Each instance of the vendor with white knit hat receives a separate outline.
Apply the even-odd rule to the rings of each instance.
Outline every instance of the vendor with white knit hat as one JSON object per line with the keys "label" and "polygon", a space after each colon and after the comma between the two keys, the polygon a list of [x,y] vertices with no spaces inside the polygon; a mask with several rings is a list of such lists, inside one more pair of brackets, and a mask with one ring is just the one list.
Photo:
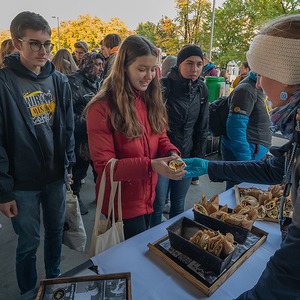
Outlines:
{"label": "vendor with white knit hat", "polygon": [[[212,181],[221,181],[226,180],[264,184],[284,184],[284,195],[281,199],[280,204],[279,218],[284,240],[280,247],[270,259],[265,269],[257,283],[252,289],[239,296],[236,300],[269,299],[275,300],[288,299],[300,299],[300,176],[300,61],[299,57],[300,49],[300,14],[281,17],[274,20],[267,25],[254,39],[247,54],[247,59],[252,70],[258,74],[257,87],[261,87],[267,95],[272,105],[271,118],[272,124],[271,129],[274,133],[278,131],[290,141],[281,147],[272,147],[269,151],[273,154],[272,158],[259,161],[227,162],[219,162],[209,161],[197,158],[186,159],[187,178],[207,174]],[[283,209],[291,190],[293,206],[293,217],[292,222],[286,233],[286,224]]]}

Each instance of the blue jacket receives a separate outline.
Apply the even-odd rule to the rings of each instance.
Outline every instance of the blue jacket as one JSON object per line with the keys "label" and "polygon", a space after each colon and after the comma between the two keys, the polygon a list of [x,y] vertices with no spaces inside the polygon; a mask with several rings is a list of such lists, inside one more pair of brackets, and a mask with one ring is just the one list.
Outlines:
{"label": "blue jacket", "polygon": [[74,145],[74,138],[73,134],[74,128],[73,110],[71,93],[67,77],[55,70],[54,66],[49,60],[42,69],[40,74],[37,75],[27,69],[20,63],[20,59],[18,53],[5,57],[5,62],[6,68],[0,70],[0,203],[9,202],[13,200],[13,190],[40,190],[46,185],[45,162],[41,147],[38,141],[31,117],[24,102],[23,96],[18,83],[18,78],[16,75],[27,78],[34,81],[38,78],[45,78],[52,75],[56,98],[56,105],[54,123],[54,142],[56,146],[58,163],[61,167],[60,173],[62,180],[67,172],[71,172],[71,167],[75,164]]}
{"label": "blue jacket", "polygon": [[[229,97],[229,114],[226,125],[227,131],[227,136],[222,139],[223,145],[230,150],[238,161],[245,160],[258,159],[265,156],[266,153],[271,144],[271,132],[269,128],[271,124],[269,116],[264,103],[264,95],[261,89],[256,89],[256,82],[252,77],[248,76],[233,90]],[[255,153],[255,145],[262,145],[261,154]]]}

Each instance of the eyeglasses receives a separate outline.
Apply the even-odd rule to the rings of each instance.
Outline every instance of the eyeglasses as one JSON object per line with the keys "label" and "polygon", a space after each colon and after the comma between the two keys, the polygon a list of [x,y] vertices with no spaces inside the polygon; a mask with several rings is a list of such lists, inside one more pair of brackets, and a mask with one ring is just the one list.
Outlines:
{"label": "eyeglasses", "polygon": [[20,39],[18,39],[19,41],[24,42],[29,44],[31,50],[35,52],[37,52],[41,50],[43,45],[45,50],[48,54],[49,53],[53,50],[54,44],[49,42],[47,42],[43,44],[41,42],[37,41],[27,41]]}

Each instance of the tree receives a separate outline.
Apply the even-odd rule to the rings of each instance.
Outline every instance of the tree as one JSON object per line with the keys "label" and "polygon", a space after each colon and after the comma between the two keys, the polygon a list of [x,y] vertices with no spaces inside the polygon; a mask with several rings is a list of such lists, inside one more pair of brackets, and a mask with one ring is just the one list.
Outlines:
{"label": "tree", "polygon": [[148,21],[145,23],[139,23],[138,27],[136,30],[136,34],[137,34],[146,38],[154,44],[156,44],[157,27],[158,26],[153,23]]}
{"label": "tree", "polygon": [[175,20],[178,24],[178,32],[183,39],[181,42],[181,44],[193,43],[203,47],[203,46],[207,44],[207,30],[211,13],[211,1],[207,0],[175,0],[175,6],[177,10],[177,15]]}
{"label": "tree", "polygon": [[[108,22],[104,22],[97,17],[92,18],[88,13],[86,16],[79,15],[77,20],[73,20],[65,21],[61,22],[60,27],[60,33],[61,47],[69,50],[70,51],[74,50],[73,46],[76,41],[82,40],[86,41],[89,45],[91,49],[98,45],[101,40],[109,33],[116,33],[120,35],[121,39],[133,34],[133,31],[129,31],[125,23],[118,18],[113,18]],[[55,45],[54,52],[58,50],[58,32],[56,27],[52,31],[52,40]]]}
{"label": "tree", "polygon": [[215,25],[213,45],[213,52],[214,62],[222,68],[226,67],[227,63],[233,59],[237,62],[246,60],[246,53],[253,38],[258,32],[260,27],[269,20],[273,18],[284,14],[299,13],[299,0],[293,0],[284,1],[278,0],[245,0],[241,1],[233,0],[226,0],[221,8],[216,9]]}
{"label": "tree", "polygon": [[169,18],[167,17],[163,17],[159,22],[157,26],[156,45],[157,47],[161,48],[163,53],[164,52],[170,55],[176,55],[180,46],[179,45],[179,41],[177,31],[177,27],[175,23]]}
{"label": "tree", "polygon": [[0,43],[1,45],[3,41],[7,39],[11,38],[10,33],[10,31],[8,30],[1,30],[0,33]]}

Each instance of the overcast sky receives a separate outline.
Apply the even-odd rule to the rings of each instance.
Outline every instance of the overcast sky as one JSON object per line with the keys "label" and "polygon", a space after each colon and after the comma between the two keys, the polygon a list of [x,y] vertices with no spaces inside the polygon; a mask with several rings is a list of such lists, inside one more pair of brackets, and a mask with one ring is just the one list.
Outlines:
{"label": "overcast sky", "polygon": [[[113,17],[117,17],[124,21],[130,30],[136,29],[139,23],[149,21],[156,23],[160,20],[162,16],[167,16],[170,18],[174,18],[176,14],[174,0],[7,0],[2,5],[0,21],[0,29],[8,30],[12,19],[19,13],[26,10],[35,12],[41,14],[49,23],[51,27],[57,27],[57,20],[51,17],[54,16],[58,16],[60,21],[73,20],[77,19],[78,15],[85,15],[89,13],[92,17],[97,16],[103,21],[107,22]],[[222,4],[225,0],[216,0],[216,6]]]}

